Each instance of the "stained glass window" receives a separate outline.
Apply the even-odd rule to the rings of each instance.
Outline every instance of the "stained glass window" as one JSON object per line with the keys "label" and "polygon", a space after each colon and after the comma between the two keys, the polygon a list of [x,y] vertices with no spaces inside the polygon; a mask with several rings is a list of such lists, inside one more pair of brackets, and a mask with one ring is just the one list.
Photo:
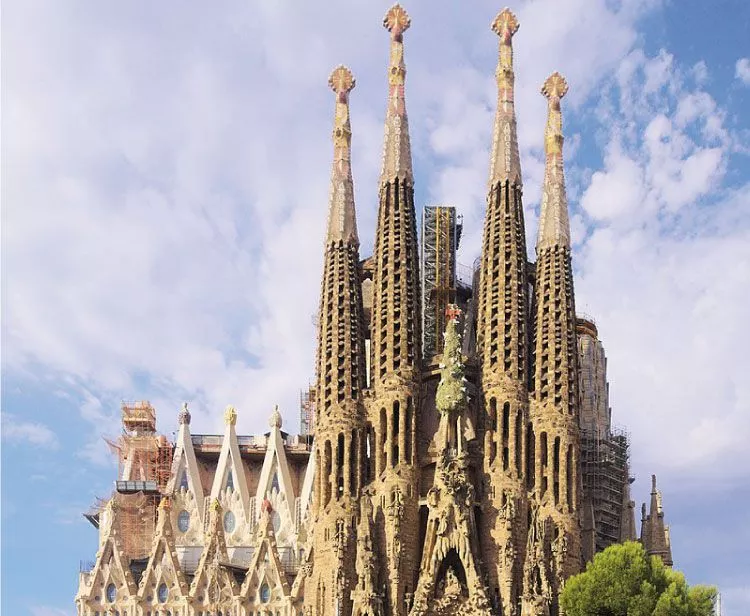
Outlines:
{"label": "stained glass window", "polygon": [[168,589],[166,584],[164,583],[159,585],[157,592],[158,601],[161,603],[166,603],[168,596]]}
{"label": "stained glass window", "polygon": [[178,516],[178,527],[181,532],[185,533],[189,529],[190,523],[190,514],[185,510],[181,510]]}
{"label": "stained glass window", "polygon": [[116,589],[115,584],[111,583],[107,586],[106,591],[106,597],[108,602],[112,603],[115,601],[116,597]]}
{"label": "stained glass window", "polygon": [[234,532],[235,526],[235,517],[232,511],[228,511],[224,514],[223,523],[225,532],[230,533]]}

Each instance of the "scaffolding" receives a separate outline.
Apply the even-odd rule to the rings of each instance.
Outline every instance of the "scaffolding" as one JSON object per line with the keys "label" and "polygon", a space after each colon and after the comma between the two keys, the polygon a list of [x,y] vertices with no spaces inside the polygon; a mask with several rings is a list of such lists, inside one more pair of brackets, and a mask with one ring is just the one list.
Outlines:
{"label": "scaffolding", "polygon": [[443,335],[446,324],[446,308],[456,302],[456,254],[462,229],[461,217],[457,215],[454,206],[425,206],[423,211],[421,259],[423,316],[422,329],[423,355],[427,360],[442,352],[443,344]]}
{"label": "scaffolding", "polygon": [[123,550],[131,560],[148,557],[155,528],[158,504],[165,491],[170,478],[174,446],[162,435],[156,433],[156,409],[147,401],[133,402],[123,402],[121,406],[123,431],[117,442],[107,440],[111,450],[118,458],[118,478],[115,484],[116,489],[113,497],[114,523],[117,528]]}
{"label": "scaffolding", "polygon": [[300,392],[300,435],[314,435],[315,408],[315,390],[314,386],[309,386]]}
{"label": "scaffolding", "polygon": [[584,497],[592,503],[596,533],[595,542],[595,552],[600,552],[610,545],[619,542],[623,539],[623,513],[628,504],[628,487],[631,480],[629,476],[629,435],[619,427],[605,432],[582,429],[581,434],[581,467]]}

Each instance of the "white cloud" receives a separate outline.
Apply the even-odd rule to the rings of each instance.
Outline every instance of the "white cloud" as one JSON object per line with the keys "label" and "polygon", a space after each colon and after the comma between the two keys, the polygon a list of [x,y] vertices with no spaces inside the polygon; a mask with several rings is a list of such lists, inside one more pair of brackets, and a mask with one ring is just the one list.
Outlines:
{"label": "white cloud", "polygon": [[744,57],[737,60],[735,67],[735,77],[739,80],[746,85],[750,85],[750,58],[744,58]]}
{"label": "white cloud", "polygon": [[2,436],[3,440],[15,444],[52,449],[58,448],[58,440],[56,434],[47,426],[42,423],[31,421],[23,421],[18,419],[15,415],[7,413],[2,413],[1,420]]}

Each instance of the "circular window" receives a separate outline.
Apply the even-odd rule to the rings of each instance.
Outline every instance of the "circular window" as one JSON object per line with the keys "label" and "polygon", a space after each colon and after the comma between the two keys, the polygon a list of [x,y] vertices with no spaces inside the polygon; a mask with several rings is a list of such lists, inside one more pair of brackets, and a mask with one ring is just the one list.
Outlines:
{"label": "circular window", "polygon": [[228,511],[224,514],[223,523],[225,532],[230,533],[234,532],[235,526],[235,517],[232,511]]}
{"label": "circular window", "polygon": [[267,583],[263,583],[260,588],[260,601],[263,603],[267,603],[270,599],[270,589]]}
{"label": "circular window", "polygon": [[164,583],[159,585],[157,592],[158,601],[161,603],[166,603],[168,596],[168,589],[166,584]]}
{"label": "circular window", "polygon": [[178,516],[178,529],[183,533],[187,532],[189,528],[190,524],[190,514],[185,510],[181,510]]}
{"label": "circular window", "polygon": [[110,583],[106,588],[106,597],[108,602],[113,604],[116,598],[116,588],[114,584]]}
{"label": "circular window", "polygon": [[274,510],[272,514],[272,523],[274,531],[274,532],[278,532],[280,530],[281,524],[281,518],[280,514],[276,511]]}

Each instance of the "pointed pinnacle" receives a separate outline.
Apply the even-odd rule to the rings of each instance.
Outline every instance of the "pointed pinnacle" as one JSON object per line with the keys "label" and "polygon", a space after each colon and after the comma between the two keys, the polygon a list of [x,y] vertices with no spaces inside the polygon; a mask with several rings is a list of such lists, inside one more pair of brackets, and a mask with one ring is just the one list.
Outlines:
{"label": "pointed pinnacle", "polygon": [[562,117],[560,101],[568,91],[568,86],[564,77],[556,72],[545,80],[541,92],[548,100],[548,114],[545,132],[545,150],[546,158],[537,249],[556,245],[570,247],[570,226],[565,184],[562,149],[564,140],[562,129]]}
{"label": "pointed pinnacle", "polygon": [[500,37],[496,74],[498,97],[493,132],[489,180],[490,186],[505,181],[521,185],[521,174],[514,103],[514,83],[512,38],[520,24],[513,13],[506,8],[497,15],[491,26],[493,31]]}
{"label": "pointed pinnacle", "polygon": [[403,33],[410,27],[411,22],[407,12],[397,3],[387,12],[383,22],[384,26],[391,34],[390,57],[388,72],[389,92],[386,115],[383,160],[380,182],[381,186],[388,182],[398,179],[412,183],[413,179],[410,142],[404,92],[406,73],[404,58]]}
{"label": "pointed pinnacle", "polygon": [[336,100],[333,135],[334,153],[331,180],[327,242],[349,242],[358,244],[353,184],[351,169],[351,129],[349,107],[349,94],[356,83],[351,71],[341,64],[333,70],[327,82],[336,95]]}

